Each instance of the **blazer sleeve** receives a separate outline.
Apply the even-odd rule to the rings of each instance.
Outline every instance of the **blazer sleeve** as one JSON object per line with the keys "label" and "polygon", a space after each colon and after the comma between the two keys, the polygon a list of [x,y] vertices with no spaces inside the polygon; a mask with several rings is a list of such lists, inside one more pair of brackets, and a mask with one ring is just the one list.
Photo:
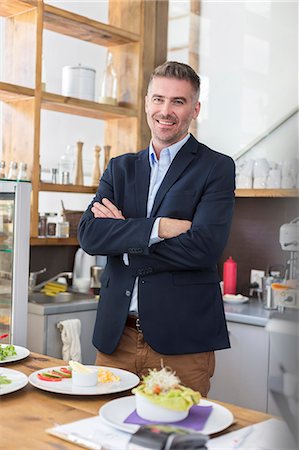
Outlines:
{"label": "blazer sleeve", "polygon": [[235,165],[232,159],[226,156],[222,158],[219,158],[208,176],[203,195],[198,204],[192,221],[192,225],[191,229],[175,238],[165,240],[153,245],[149,249],[149,255],[134,256],[130,257],[130,267],[133,273],[137,275],[141,268],[146,268],[149,273],[176,270],[198,270],[216,265],[225,247],[229,234],[232,219],[234,204],[235,176]]}
{"label": "blazer sleeve", "polygon": [[82,216],[78,228],[78,238],[80,245],[84,251],[91,255],[101,255],[112,256],[121,255],[125,253],[139,254],[148,253],[148,244],[155,218],[130,218],[123,220],[119,219],[99,218],[94,218],[91,208],[94,202],[101,202],[103,198],[107,198],[115,204],[114,186],[113,179],[113,172],[112,168],[114,160],[112,159],[109,164],[101,179],[97,193],[88,207]]}

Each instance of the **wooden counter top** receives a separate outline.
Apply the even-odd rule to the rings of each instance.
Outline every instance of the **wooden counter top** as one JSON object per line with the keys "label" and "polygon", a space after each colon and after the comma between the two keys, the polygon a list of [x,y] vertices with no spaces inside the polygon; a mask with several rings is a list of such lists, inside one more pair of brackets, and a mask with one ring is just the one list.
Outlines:
{"label": "wooden counter top", "polygon": [[[0,448],[11,449],[27,449],[50,450],[79,449],[76,445],[69,443],[47,434],[45,430],[52,427],[56,424],[63,424],[97,415],[100,407],[106,402],[123,395],[130,395],[129,391],[112,395],[94,396],[81,396],[56,394],[40,390],[32,386],[29,384],[22,389],[12,393],[0,396],[0,431],[1,439]],[[57,366],[67,364],[61,360],[47,356],[31,353],[29,357],[23,360],[8,364],[4,364],[3,367],[21,371],[28,376],[33,372],[42,368]],[[246,426],[266,420],[272,417],[267,414],[225,403],[217,402],[229,409],[235,417],[235,422],[224,432],[233,431]]]}

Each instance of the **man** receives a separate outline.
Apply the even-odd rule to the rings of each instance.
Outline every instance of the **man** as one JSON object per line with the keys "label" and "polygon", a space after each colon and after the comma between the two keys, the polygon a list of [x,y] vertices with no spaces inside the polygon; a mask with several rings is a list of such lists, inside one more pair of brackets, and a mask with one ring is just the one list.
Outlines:
{"label": "man", "polygon": [[151,130],[152,137],[149,148],[136,154],[126,154],[111,160],[100,182],[96,196],[82,217],[78,234],[81,246],[87,253],[108,255],[107,264],[101,280],[101,293],[94,333],[93,342],[98,351],[96,364],[122,368],[136,373],[140,376],[147,373],[149,368],[168,366],[176,372],[183,384],[201,392],[203,396],[207,395],[215,365],[214,350],[230,347],[229,343],[216,264],[227,242],[234,204],[234,164],[231,158],[210,149],[196,140],[188,131],[192,119],[196,119],[200,110],[199,95],[200,79],[190,66],[176,62],[167,62],[154,70],[149,83],[145,104],[148,124]]}

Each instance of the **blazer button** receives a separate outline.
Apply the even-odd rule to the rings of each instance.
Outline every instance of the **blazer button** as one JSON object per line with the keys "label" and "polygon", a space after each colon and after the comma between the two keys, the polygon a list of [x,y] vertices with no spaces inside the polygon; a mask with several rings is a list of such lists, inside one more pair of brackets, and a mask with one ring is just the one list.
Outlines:
{"label": "blazer button", "polygon": [[128,289],[127,291],[126,289],[125,294],[127,297],[131,296],[131,293]]}

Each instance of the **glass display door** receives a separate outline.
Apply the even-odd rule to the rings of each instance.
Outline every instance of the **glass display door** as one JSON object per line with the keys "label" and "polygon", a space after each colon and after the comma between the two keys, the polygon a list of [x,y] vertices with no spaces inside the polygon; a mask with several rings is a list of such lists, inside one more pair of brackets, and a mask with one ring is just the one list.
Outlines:
{"label": "glass display door", "polygon": [[11,342],[12,318],[12,282],[13,260],[13,237],[14,213],[15,193],[0,193],[0,336],[2,336],[1,343]]}
{"label": "glass display door", "polygon": [[10,343],[26,347],[27,339],[28,286],[29,272],[29,250],[30,228],[30,205],[31,183],[19,181],[0,181],[0,336],[5,336],[0,339],[0,344]]}

